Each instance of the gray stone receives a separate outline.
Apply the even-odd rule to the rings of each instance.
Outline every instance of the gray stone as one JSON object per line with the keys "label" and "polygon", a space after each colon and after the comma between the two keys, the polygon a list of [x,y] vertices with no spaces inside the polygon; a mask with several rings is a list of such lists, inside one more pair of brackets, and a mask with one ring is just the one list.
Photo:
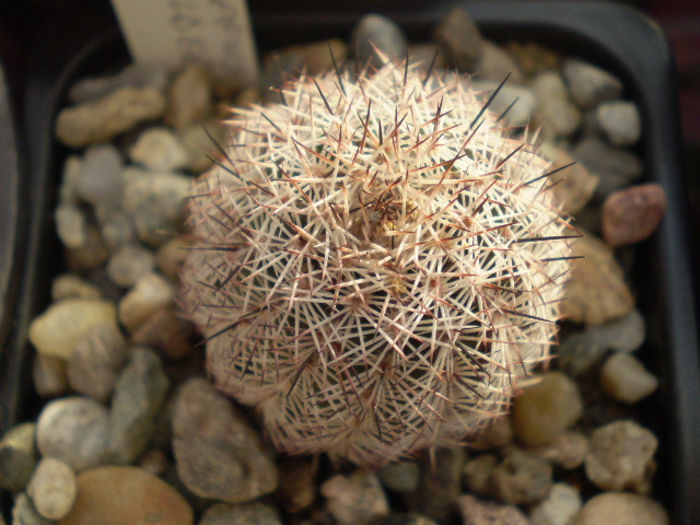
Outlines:
{"label": "gray stone", "polygon": [[169,462],[164,452],[160,450],[153,449],[145,452],[138,461],[138,467],[147,472],[155,476],[163,476],[170,468]]}
{"label": "gray stone", "polygon": [[347,476],[336,474],[321,485],[320,492],[326,499],[326,508],[339,524],[363,524],[376,517],[385,515],[389,513],[389,505],[378,478],[374,473],[358,470]]}
{"label": "gray stone", "polygon": [[659,503],[649,498],[635,494],[611,492],[607,492],[596,496],[589,500],[583,507],[577,518],[576,525],[600,525],[604,524],[627,525],[669,525],[670,520],[667,512]]}
{"label": "gray stone", "polygon": [[112,303],[104,300],[74,299],[65,299],[54,304],[31,322],[29,329],[29,339],[39,352],[45,355],[68,359],[79,341],[83,339],[92,327],[102,324],[116,325],[116,309]]}
{"label": "gray stone", "polygon": [[115,146],[111,144],[100,144],[88,148],[84,156],[82,167],[77,183],[77,190],[80,197],[95,207],[103,207],[111,209],[117,208],[121,205],[123,188],[122,165],[121,155]]}
{"label": "gray stone", "polygon": [[127,358],[127,351],[126,342],[120,330],[116,326],[108,324],[102,324],[93,327],[76,345],[68,361],[67,374],[70,385],[77,392],[102,402],[108,399],[121,369]]}
{"label": "gray stone", "polygon": [[402,31],[397,24],[385,17],[377,14],[368,14],[363,17],[354,28],[351,39],[351,48],[361,68],[368,64],[374,68],[379,68],[385,61],[375,52],[375,47],[390,60],[404,60],[407,52],[407,43]]}
{"label": "gray stone", "polygon": [[589,450],[589,442],[587,437],[583,433],[572,431],[564,431],[551,444],[532,450],[540,457],[565,470],[571,470],[581,466]]}
{"label": "gray stone", "polygon": [[[526,125],[532,117],[537,103],[537,100],[533,92],[527,87],[511,84],[505,84],[500,91],[492,101],[489,108],[495,115],[500,116],[507,110],[504,120],[507,124],[514,127]],[[500,82],[477,80],[471,81],[472,88],[479,93],[479,99],[486,102],[497,88]]]}
{"label": "gray stone", "polygon": [[476,434],[475,438],[469,442],[469,448],[478,451],[491,450],[497,448],[504,447],[512,443],[514,434],[513,433],[512,421],[510,416],[504,416],[493,420],[488,426]]}
{"label": "gray stone", "polygon": [[278,486],[278,476],[272,454],[263,444],[248,422],[247,418],[228,401],[215,391],[204,379],[192,378],[181,387],[176,398],[173,417],[173,447],[179,478],[190,491],[201,497],[218,499],[230,503],[242,503],[271,492]]}
{"label": "gray stone", "polygon": [[371,525],[439,525],[434,520],[418,514],[391,514],[389,515],[375,518],[368,523]]}
{"label": "gray stone", "polygon": [[178,274],[189,253],[192,252],[188,248],[196,244],[195,238],[190,235],[182,235],[171,239],[159,246],[156,256],[156,261],[158,268],[163,274],[174,282],[178,281]]}
{"label": "gray stone", "polygon": [[71,204],[76,205],[79,201],[77,190],[77,182],[82,170],[82,158],[76,154],[71,154],[66,159],[63,165],[62,172],[61,183],[59,189],[59,203]]}
{"label": "gray stone", "polygon": [[462,525],[484,525],[488,524],[509,525],[529,525],[528,520],[516,506],[512,505],[505,505],[490,501],[482,501],[471,495],[467,494],[459,497],[455,502],[463,518]]}
{"label": "gray stone", "polygon": [[644,320],[638,310],[633,310],[627,315],[604,324],[588,326],[584,331],[570,335],[562,342],[558,350],[560,367],[572,375],[577,376],[587,371],[602,357],[607,350],[614,350],[622,352],[631,352],[640,347],[645,338]]}
{"label": "gray stone", "polygon": [[189,177],[167,173],[154,173],[135,168],[126,168],[124,172],[126,183],[123,205],[124,210],[131,219],[141,240],[153,245],[158,245],[168,239],[167,232],[176,232],[181,228],[184,205],[184,200],[190,192],[192,181]]}
{"label": "gray stone", "polygon": [[471,492],[480,496],[489,497],[492,495],[491,484],[491,477],[498,463],[497,456],[490,454],[482,454],[467,462],[463,469],[463,476],[464,486]]}
{"label": "gray stone", "polygon": [[552,189],[555,198],[567,213],[574,214],[583,209],[592,197],[598,184],[598,176],[593,174],[581,163],[576,161],[568,152],[549,143],[545,142],[540,147],[539,153],[552,163],[549,167],[549,171],[561,169],[559,178],[555,181],[556,185]]}
{"label": "gray stone", "polygon": [[632,490],[638,492],[645,492],[650,489],[649,481],[654,469],[653,457],[658,445],[658,440],[650,431],[629,420],[614,422],[598,428],[592,434],[590,444],[590,451],[585,460],[585,469],[587,477],[602,490]]}
{"label": "gray stone", "polygon": [[572,134],[580,127],[582,120],[581,112],[570,100],[563,80],[559,73],[552,71],[547,71],[538,74],[531,82],[531,87],[538,100],[538,112],[541,117],[546,128],[557,136],[568,136]]}
{"label": "gray stone", "polygon": [[615,399],[624,403],[633,404],[650,395],[657,389],[659,382],[657,378],[647,370],[640,361],[630,354],[622,353],[616,353],[607,359],[601,370],[601,384],[606,393]]}
{"label": "gray stone", "polygon": [[114,250],[128,243],[132,243],[136,238],[135,230],[128,216],[121,211],[114,211],[100,221],[100,231],[106,245],[110,250]]}
{"label": "gray stone", "polygon": [[128,288],[133,286],[145,275],[152,271],[155,266],[155,254],[151,251],[137,244],[131,243],[119,248],[116,252],[111,255],[107,265],[107,274],[114,283],[121,287]]}
{"label": "gray stone", "polygon": [[500,46],[488,40],[482,40],[481,55],[474,69],[475,75],[480,78],[500,82],[509,75],[509,82],[519,84],[523,82],[524,78],[519,66],[512,56]]}
{"label": "gray stone", "polygon": [[211,88],[211,82],[206,70],[196,65],[191,65],[182,70],[173,80],[168,93],[168,104],[165,118],[166,122],[177,130],[182,130],[207,116],[212,111]]}
{"label": "gray stone", "polygon": [[29,481],[38,459],[35,443],[36,424],[32,422],[19,424],[9,429],[5,434],[0,442],[0,488],[13,492],[18,492],[24,489]]}
{"label": "gray stone", "polygon": [[616,146],[622,147],[634,145],[639,139],[641,135],[641,120],[637,106],[633,102],[618,100],[605,102],[598,105],[595,111],[596,119],[599,127],[611,143]]}
{"label": "gray stone", "polygon": [[25,493],[21,493],[16,497],[12,511],[12,525],[53,525],[53,521],[45,518],[39,514],[30,497]]}
{"label": "gray stone", "polygon": [[155,429],[154,417],[164,400],[169,386],[169,382],[163,370],[161,362],[157,355],[150,350],[133,349],[128,363],[122,372],[115,386],[109,417],[108,457],[116,463],[127,464],[133,462],[145,449]]}
{"label": "gray stone", "polygon": [[87,226],[86,235],[86,240],[84,245],[78,248],[66,248],[65,253],[66,266],[70,271],[78,273],[87,273],[100,267],[109,256],[109,251],[103,240],[99,231],[96,227],[91,224]]}
{"label": "gray stone", "polygon": [[106,408],[91,399],[80,397],[66,397],[51,402],[45,406],[39,415],[37,423],[37,446],[42,455],[56,458],[64,462],[77,472],[99,465],[103,462],[107,443],[108,427],[108,414]]}
{"label": "gray stone", "polygon": [[175,293],[172,284],[158,274],[151,272],[140,278],[135,285],[120,301],[118,307],[120,321],[130,332],[134,332],[154,313],[172,303]]}
{"label": "gray stone", "polygon": [[57,117],[56,130],[56,137],[64,144],[71,147],[81,147],[94,143],[106,142],[121,133],[128,130],[142,122],[159,118],[163,114],[165,107],[165,100],[163,94],[150,87],[141,88],[125,87],[96,100],[82,103],[61,110]]}
{"label": "gray stone", "polygon": [[67,365],[65,360],[57,357],[47,356],[37,353],[35,356],[32,367],[32,377],[35,390],[40,397],[56,397],[64,394],[68,391]]}
{"label": "gray stone", "polygon": [[217,142],[223,146],[226,144],[226,137],[224,127],[216,124],[208,122],[204,124],[197,124],[190,126],[179,133],[179,138],[185,150],[187,157],[185,168],[189,171],[198,174],[202,173],[214,164],[212,159],[216,157],[216,146],[207,134],[207,130]]}
{"label": "gray stone", "polygon": [[188,159],[187,151],[175,133],[164,127],[151,127],[141,133],[136,141],[129,150],[129,157],[132,161],[145,166],[151,170],[163,172],[182,169],[187,165]]}
{"label": "gray stone", "polygon": [[597,137],[586,137],[574,146],[571,153],[574,158],[581,162],[593,173],[599,176],[599,184],[596,190],[596,196],[603,198],[615,190],[634,182],[641,176],[643,169],[642,163],[634,154],[611,147]]}
{"label": "gray stone", "polygon": [[[451,10],[439,23],[434,32],[434,39],[440,46],[447,59],[449,65],[461,71],[472,72],[482,56],[483,45],[480,33],[475,23],[464,9],[457,7]],[[502,78],[497,80],[501,82]]]}
{"label": "gray stone", "polygon": [[548,462],[531,453],[513,448],[507,454],[502,461],[495,469],[491,477],[492,494],[505,503],[516,504],[531,504],[546,498],[552,486],[552,467]]}
{"label": "gray stone", "polygon": [[434,455],[434,463],[427,458],[421,462],[421,476],[418,487],[415,492],[406,495],[409,506],[414,511],[439,521],[445,520],[451,513],[455,499],[460,495],[462,471],[466,458],[466,451],[460,447],[453,449],[438,449]]}
{"label": "gray stone", "polygon": [[87,234],[87,220],[82,210],[74,205],[64,203],[57,206],[54,213],[54,217],[57,233],[59,238],[64,245],[69,248],[79,248],[85,245]]}
{"label": "gray stone", "polygon": [[68,93],[68,98],[71,103],[85,102],[103,97],[111,92],[127,87],[136,87],[141,88],[150,87],[160,91],[164,91],[168,78],[167,71],[162,67],[152,64],[143,64],[139,63],[129,65],[115,74],[85,78],[78,81],[71,86]]}
{"label": "gray stone", "polygon": [[260,502],[252,502],[240,504],[219,503],[208,508],[198,523],[198,525],[283,525],[276,511],[271,507]]}
{"label": "gray stone", "polygon": [[59,520],[68,514],[75,501],[77,489],[75,475],[72,469],[62,461],[49,457],[45,457],[39,463],[27,488],[27,493],[31,498],[39,514],[48,519]]}
{"label": "gray stone", "polygon": [[541,502],[530,509],[529,517],[531,525],[573,525],[575,519],[582,505],[581,497],[576,489],[565,483],[555,483],[546,499]]}
{"label": "gray stone", "polygon": [[403,461],[405,462],[393,463],[381,469],[377,473],[384,486],[396,492],[403,493],[414,491],[418,486],[420,474],[420,469],[417,463],[409,461]]}
{"label": "gray stone", "polygon": [[567,59],[563,66],[563,71],[572,99],[580,106],[584,108],[590,108],[605,100],[610,100],[619,97],[622,91],[622,85],[621,81],[609,73],[593,65],[577,59]]}
{"label": "gray stone", "polygon": [[66,299],[74,298],[81,299],[100,299],[100,292],[98,288],[76,275],[70,274],[61,274],[52,280],[51,293],[51,297],[54,302]]}

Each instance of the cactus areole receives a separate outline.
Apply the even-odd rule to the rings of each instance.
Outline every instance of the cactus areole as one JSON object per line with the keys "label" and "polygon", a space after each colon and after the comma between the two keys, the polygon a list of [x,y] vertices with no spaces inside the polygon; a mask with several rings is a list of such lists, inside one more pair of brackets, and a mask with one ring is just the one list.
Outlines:
{"label": "cactus areole", "polygon": [[528,140],[518,140],[487,107],[490,93],[473,93],[468,79],[452,73],[425,73],[405,63],[388,63],[371,75],[332,72],[315,79],[301,77],[280,92],[280,104],[233,110],[229,138],[221,145],[217,165],[198,179],[188,202],[188,226],[198,239],[182,270],[181,304],[206,337],[207,367],[218,389],[256,408],[271,439],[281,451],[294,454],[327,452],[373,468],[432,446],[464,443],[484,425],[507,411],[518,380],[536,365],[548,359],[568,269],[570,226],[548,190],[561,174],[551,169]]}

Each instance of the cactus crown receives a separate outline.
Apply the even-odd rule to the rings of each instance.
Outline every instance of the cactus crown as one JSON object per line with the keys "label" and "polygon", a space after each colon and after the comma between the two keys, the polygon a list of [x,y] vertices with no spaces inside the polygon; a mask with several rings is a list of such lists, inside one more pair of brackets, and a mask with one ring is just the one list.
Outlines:
{"label": "cactus crown", "polygon": [[445,72],[425,77],[414,65],[388,63],[371,76],[334,72],[313,80],[303,77],[287,86],[278,105],[233,110],[230,143],[222,147],[219,165],[198,179],[189,202],[189,225],[201,243],[192,250],[182,273],[182,304],[207,337],[207,366],[218,388],[259,410],[270,437],[280,449],[292,453],[332,452],[365,466],[378,466],[430,446],[459,442],[508,409],[517,378],[548,357],[555,331],[562,286],[568,272],[568,224],[552,201],[548,165],[528,142],[515,140],[461,76]]}

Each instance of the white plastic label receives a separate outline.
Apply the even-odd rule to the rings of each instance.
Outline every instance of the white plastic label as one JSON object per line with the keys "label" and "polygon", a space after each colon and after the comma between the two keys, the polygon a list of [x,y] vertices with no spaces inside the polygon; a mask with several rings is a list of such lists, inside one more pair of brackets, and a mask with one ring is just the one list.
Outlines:
{"label": "white plastic label", "polygon": [[245,0],[112,0],[113,5],[132,56],[135,61],[143,63],[155,63],[173,67],[195,62],[207,65],[215,75],[244,85],[257,85],[259,71],[256,50],[252,35],[250,20]]}

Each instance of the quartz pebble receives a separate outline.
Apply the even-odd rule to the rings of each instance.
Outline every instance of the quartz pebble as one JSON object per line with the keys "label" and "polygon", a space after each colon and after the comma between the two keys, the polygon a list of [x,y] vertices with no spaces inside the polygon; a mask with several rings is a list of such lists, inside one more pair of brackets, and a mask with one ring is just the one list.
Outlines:
{"label": "quartz pebble", "polygon": [[76,183],[76,188],[79,196],[94,207],[113,209],[120,207],[123,192],[122,163],[121,156],[117,148],[111,144],[99,144],[88,148],[85,153],[79,176]]}
{"label": "quartz pebble", "polygon": [[274,491],[278,483],[278,474],[271,454],[251,427],[246,418],[230,402],[215,391],[204,379],[192,378],[181,387],[176,397],[173,416],[173,447],[179,478],[189,490],[200,497],[217,499],[231,503],[241,503]]}
{"label": "quartz pebble", "polygon": [[150,127],[140,134],[138,138],[129,151],[129,157],[132,161],[143,165],[152,170],[164,172],[182,169],[188,164],[188,152],[175,133],[164,127]]}
{"label": "quartz pebble", "polygon": [[427,517],[417,514],[412,514],[394,513],[384,516],[375,518],[368,523],[371,525],[439,525],[435,521]]}
{"label": "quartz pebble", "polygon": [[106,409],[94,400],[81,397],[66,397],[52,401],[45,406],[38,417],[36,438],[38,448],[42,455],[56,458],[64,462],[77,472],[96,466],[103,461],[107,443],[108,427],[108,414]]}
{"label": "quartz pebble", "polygon": [[104,466],[81,473],[77,478],[77,499],[70,513],[57,524],[60,525],[193,525],[194,521],[193,510],[184,498],[172,487],[160,479],[136,467],[120,466]]}
{"label": "quartz pebble", "polygon": [[186,235],[183,235],[173,238],[160,246],[156,255],[156,263],[159,270],[167,277],[173,281],[177,281],[179,271],[187,257],[190,251],[188,248],[194,245],[196,241],[192,236]]}
{"label": "quartz pebble", "polygon": [[252,502],[240,504],[218,503],[207,509],[197,525],[283,525],[276,511],[271,507],[260,502]]}
{"label": "quartz pebble", "polygon": [[29,328],[29,339],[39,352],[45,355],[68,359],[79,341],[95,326],[102,324],[116,325],[116,309],[111,302],[99,300],[79,299],[66,299],[52,305],[44,312],[33,320]]}
{"label": "quartz pebble", "polygon": [[499,462],[497,457],[492,454],[482,454],[467,462],[462,471],[464,485],[470,492],[480,496],[489,497],[492,495],[491,484],[491,478],[495,469]]}
{"label": "quartz pebble", "polygon": [[21,493],[15,498],[14,505],[12,509],[12,525],[51,525],[55,522],[41,516],[35,507],[30,497],[25,493]]}
{"label": "quartz pebble", "polygon": [[549,143],[543,143],[539,152],[548,160],[552,162],[548,169],[550,171],[561,169],[561,176],[552,191],[566,212],[573,214],[581,210],[591,199],[598,184],[599,177],[591,172],[581,163],[577,163],[571,155],[562,149],[556,147]]}
{"label": "quartz pebble", "polygon": [[193,342],[195,338],[196,328],[191,322],[181,317],[170,307],[165,307],[152,314],[132,335],[132,343],[149,347],[156,351],[164,358],[170,360],[179,360],[188,356],[193,349]]}
{"label": "quartz pebble", "polygon": [[[436,28],[434,32],[434,39],[440,46],[447,59],[449,65],[461,71],[471,72],[478,63],[482,53],[483,45],[480,33],[475,23],[464,9],[457,7],[449,11]],[[498,79],[499,83],[503,79]]]}
{"label": "quartz pebble", "polygon": [[389,505],[378,478],[375,474],[358,470],[347,476],[336,474],[322,484],[320,489],[321,493],[326,499],[326,507],[332,516],[341,524],[360,524],[368,522],[372,518],[389,514]]}
{"label": "quartz pebble", "polygon": [[513,430],[511,416],[506,416],[497,418],[489,423],[488,426],[477,433],[473,440],[469,441],[469,448],[480,451],[493,449],[509,445],[513,440]]}
{"label": "quartz pebble", "polygon": [[494,470],[490,479],[493,495],[505,503],[518,504],[530,504],[544,499],[549,493],[552,483],[552,466],[544,460],[531,453],[513,448],[506,455],[503,460]]}
{"label": "quartz pebble", "polygon": [[74,298],[83,299],[99,299],[101,294],[99,288],[86,281],[78,276],[71,274],[62,274],[52,280],[51,293],[51,297],[54,302],[66,299]]}
{"label": "quartz pebble", "polygon": [[583,433],[572,431],[564,431],[550,444],[533,450],[538,456],[565,470],[571,470],[577,468],[582,465],[589,449],[589,442],[587,437]]}
{"label": "quartz pebble", "polygon": [[472,495],[468,494],[457,497],[456,504],[463,519],[462,525],[483,525],[488,524],[511,525],[529,525],[527,519],[517,507],[513,505],[505,505],[490,501],[483,501],[478,499]]}
{"label": "quartz pebble", "polygon": [[[488,108],[498,115],[500,115],[507,110],[504,120],[511,126],[515,127],[524,125],[528,123],[532,117],[537,104],[537,100],[532,90],[524,86],[505,84],[491,102]],[[471,85],[474,90],[482,93],[478,96],[485,103],[499,86],[500,82],[481,80],[472,80]]]}
{"label": "quartz pebble", "polygon": [[405,495],[410,508],[437,521],[445,521],[453,511],[454,502],[461,490],[462,471],[466,460],[466,451],[461,448],[448,449],[440,447],[434,454],[434,462],[425,457],[421,464],[421,475],[417,489],[413,492]]}
{"label": "quartz pebble", "polygon": [[665,192],[662,186],[658,184],[643,184],[617,191],[608,196],[603,205],[602,216],[602,230],[605,241],[612,246],[619,246],[639,242],[649,237],[657,228],[666,211],[667,200]]}
{"label": "quartz pebble", "polygon": [[81,209],[74,205],[70,204],[59,204],[55,210],[54,216],[58,237],[64,245],[69,248],[79,248],[85,245],[87,233],[87,223],[86,218]]}
{"label": "quartz pebble", "polygon": [[81,156],[76,154],[71,154],[66,159],[63,164],[61,180],[58,193],[58,197],[59,203],[71,204],[75,205],[79,203],[79,199],[77,191],[77,182],[81,174],[83,160]]}
{"label": "quartz pebble", "polygon": [[63,518],[70,510],[74,503],[76,496],[76,486],[75,475],[71,468],[61,461],[47,456],[41,460],[37,467],[27,488],[27,493],[32,499],[35,507],[42,516],[49,519],[56,520]]}
{"label": "quartz pebble", "polygon": [[56,137],[64,144],[71,147],[81,147],[89,144],[104,142],[142,122],[158,118],[163,114],[165,107],[165,99],[160,92],[150,87],[139,88],[125,87],[111,93],[97,100],[81,103],[64,109],[59,112],[56,125]]}
{"label": "quartz pebble", "polygon": [[573,157],[584,164],[586,168],[599,177],[599,183],[596,189],[596,197],[604,198],[614,191],[635,181],[641,176],[643,169],[642,163],[633,153],[611,147],[599,138],[593,137],[585,137],[572,148],[571,153]]}
{"label": "quartz pebble", "polygon": [[530,521],[530,525],[572,525],[582,505],[581,497],[575,488],[565,483],[555,483],[546,499],[531,508],[529,515]]}
{"label": "quartz pebble", "polygon": [[587,477],[602,490],[624,490],[628,489],[638,492],[646,492],[649,488],[649,478],[653,471],[653,457],[658,444],[657,438],[648,430],[629,420],[623,420],[614,422],[598,428],[593,432],[590,442],[590,451],[585,460],[585,469]]}
{"label": "quartz pebble", "polygon": [[208,122],[201,124],[194,124],[181,131],[178,135],[180,141],[186,153],[187,159],[185,166],[186,169],[197,174],[202,173],[214,164],[212,159],[216,158],[216,143],[224,145],[228,142],[227,131],[225,127],[215,122]]}
{"label": "quartz pebble", "polygon": [[616,77],[596,66],[577,59],[567,59],[563,66],[563,71],[572,99],[580,106],[584,108],[594,107],[601,102],[619,97],[622,91],[622,83]]}
{"label": "quartz pebble", "polygon": [[179,72],[169,88],[168,101],[165,121],[177,130],[182,130],[207,116],[212,111],[211,90],[211,84],[207,71],[200,66],[192,65]]}
{"label": "quartz pebble", "polygon": [[106,401],[109,397],[120,370],[127,358],[127,352],[126,341],[121,332],[116,326],[108,324],[102,324],[93,327],[76,345],[68,361],[67,374],[71,386],[75,391],[100,401]]}
{"label": "quartz pebble", "polygon": [[531,447],[545,445],[551,443],[565,430],[572,425],[581,417],[583,410],[583,405],[577,385],[562,372],[551,372],[544,375],[538,383],[524,389],[522,394],[516,397],[513,409],[513,422],[515,434],[519,441],[525,445]]}
{"label": "quartz pebble", "polygon": [[7,431],[0,442],[0,488],[13,492],[19,492],[25,488],[37,463],[37,453],[35,444],[36,424],[31,422],[17,425]]}
{"label": "quartz pebble", "polygon": [[70,248],[66,247],[65,254],[66,265],[69,271],[80,273],[86,273],[94,270],[98,268],[105,262],[109,255],[109,251],[102,238],[99,230],[94,225],[90,224],[86,227],[86,236],[84,245],[77,248]]}
{"label": "quartz pebble", "polygon": [[103,239],[106,245],[112,252],[124,245],[133,243],[136,237],[134,227],[126,214],[120,211],[114,211],[100,221],[100,231]]}
{"label": "quartz pebble", "polygon": [[568,136],[575,132],[581,125],[582,117],[580,110],[571,102],[564,82],[559,73],[552,71],[545,71],[537,75],[531,82],[531,88],[538,99],[538,112],[542,118],[546,127],[557,136]]}
{"label": "quartz pebble", "polygon": [[631,146],[635,144],[639,139],[641,135],[641,121],[638,109],[634,103],[628,101],[616,100],[599,104],[595,110],[595,115],[598,126],[605,135],[611,144],[622,147]]}
{"label": "quartz pebble", "polygon": [[[481,53],[477,63],[474,68],[475,75],[480,78],[496,81],[500,82],[508,76],[510,82],[517,84],[522,83],[524,79],[523,75],[518,65],[511,55],[505,51],[502,47],[487,40],[482,40]],[[412,53],[410,58],[414,58]]]}
{"label": "quartz pebble", "polygon": [[630,404],[637,402],[653,393],[658,388],[658,379],[647,370],[640,361],[630,354],[622,353],[616,353],[607,359],[601,370],[601,385],[608,395],[619,401]]}
{"label": "quartz pebble", "polygon": [[624,525],[669,525],[670,520],[667,512],[659,503],[647,497],[635,494],[615,492],[606,492],[590,499],[583,507],[576,520],[576,525],[601,525],[605,524]]}
{"label": "quartz pebble", "polygon": [[151,272],[141,277],[130,291],[120,301],[118,307],[120,321],[130,332],[134,332],[153,314],[159,310],[170,305],[174,297],[174,290],[172,284],[158,274]]}
{"label": "quartz pebble", "polygon": [[396,492],[405,493],[414,491],[418,486],[420,475],[420,469],[417,463],[410,461],[393,463],[379,470],[377,473],[384,486]]}
{"label": "quartz pebble", "polygon": [[114,74],[84,78],[74,83],[69,89],[68,98],[72,104],[97,99],[124,87],[150,87],[160,91],[164,91],[168,78],[167,72],[164,68],[149,64],[131,64]]}
{"label": "quartz pebble", "polygon": [[34,358],[32,366],[32,376],[34,389],[40,397],[56,397],[66,393],[68,389],[67,368],[67,362],[63,359],[51,356],[47,356],[37,353]]}
{"label": "quartz pebble", "polygon": [[155,256],[153,252],[137,244],[126,244],[113,253],[110,258],[107,265],[107,274],[114,283],[121,287],[127,288],[135,285],[139,279],[153,270],[155,266]]}
{"label": "quartz pebble", "polygon": [[376,14],[367,14],[360,20],[353,31],[351,46],[356,58],[363,67],[366,63],[375,69],[383,65],[383,59],[375,52],[375,47],[390,60],[403,60],[406,56],[407,45],[406,40],[400,27],[386,17]]}

